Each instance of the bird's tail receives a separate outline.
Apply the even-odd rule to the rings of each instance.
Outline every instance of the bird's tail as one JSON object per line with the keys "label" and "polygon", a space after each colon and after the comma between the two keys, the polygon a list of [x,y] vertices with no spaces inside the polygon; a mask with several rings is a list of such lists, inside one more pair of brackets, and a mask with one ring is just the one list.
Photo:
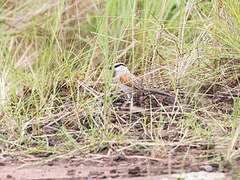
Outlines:
{"label": "bird's tail", "polygon": [[146,88],[145,88],[142,90],[152,93],[154,93],[167,96],[171,96],[171,95],[165,92],[154,89]]}

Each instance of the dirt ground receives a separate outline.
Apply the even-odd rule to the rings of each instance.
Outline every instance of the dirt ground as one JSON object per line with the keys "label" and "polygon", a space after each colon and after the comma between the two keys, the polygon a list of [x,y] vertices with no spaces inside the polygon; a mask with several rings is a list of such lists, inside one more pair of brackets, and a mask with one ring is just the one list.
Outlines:
{"label": "dirt ground", "polygon": [[[66,158],[57,159],[46,163],[36,164],[24,163],[23,160],[7,156],[1,159],[0,166],[0,179],[66,179],[85,179],[89,180],[94,179],[128,179],[132,180],[151,179],[168,179],[166,180],[176,179],[181,177],[185,179],[209,179],[232,179],[232,175],[229,175],[230,169],[230,164],[224,164],[221,172],[215,172],[219,168],[217,164],[205,164],[205,162],[194,162],[189,160],[184,163],[186,164],[179,164],[178,159],[157,159],[135,154],[134,152],[130,152],[125,155],[118,155],[111,157],[100,155],[92,155],[92,158],[78,156],[78,155]],[[190,173],[183,175],[176,175],[183,172]],[[171,164],[168,162],[171,161]],[[197,172],[199,173],[192,173]]]}
{"label": "dirt ground", "polygon": [[[237,179],[239,177],[240,157],[234,158],[234,163],[225,160],[222,154],[222,150],[218,148],[216,142],[201,142],[200,140],[185,142],[178,145],[179,139],[182,135],[175,123],[166,123],[160,135],[164,141],[173,143],[164,146],[166,152],[162,154],[153,154],[152,147],[146,146],[139,146],[139,149],[129,148],[124,149],[128,144],[115,143],[105,148],[99,149],[97,153],[88,153],[87,155],[75,154],[68,157],[65,155],[61,158],[55,158],[53,154],[45,153],[33,153],[31,157],[14,156],[8,154],[2,153],[0,159],[0,179],[85,179],[89,180],[94,179],[128,179],[132,180],[153,179],[204,179]],[[173,97],[164,97],[155,95],[149,98],[148,95],[141,94],[135,96],[135,102],[132,108],[132,121],[136,120],[143,116],[144,107],[147,108],[150,100],[153,107],[157,107],[164,106],[166,111],[173,112],[173,116],[177,116],[174,106],[175,101]],[[210,101],[220,107],[224,112],[231,113],[231,109],[233,102],[232,97],[222,95],[218,97],[208,96],[206,102]],[[129,117],[127,113],[130,110],[122,108],[124,97],[120,97],[114,100],[113,104],[122,119],[120,125],[123,129],[128,126],[127,121]],[[144,131],[141,124],[136,124],[130,132],[133,139],[139,140],[150,137],[143,137]],[[57,139],[49,139],[49,144],[55,144]],[[119,122],[113,117],[112,124]],[[220,158],[219,162],[213,161],[217,158]],[[156,124],[152,124],[157,126],[158,120],[156,117]],[[69,123],[69,129],[74,128]],[[75,140],[81,144],[81,140]],[[224,106],[220,105],[224,102]],[[153,113],[155,108],[152,108]],[[168,113],[169,117],[172,114]],[[42,129],[44,130],[44,124]],[[123,149],[120,151],[116,150]]]}

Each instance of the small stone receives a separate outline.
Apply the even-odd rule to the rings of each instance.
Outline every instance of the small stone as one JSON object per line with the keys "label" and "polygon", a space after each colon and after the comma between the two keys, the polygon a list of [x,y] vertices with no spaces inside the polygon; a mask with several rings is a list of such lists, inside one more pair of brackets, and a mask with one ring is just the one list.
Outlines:
{"label": "small stone", "polygon": [[129,168],[128,173],[129,175],[140,176],[140,168],[139,167],[135,167],[130,169]]}
{"label": "small stone", "polygon": [[125,156],[121,155],[118,156],[113,158],[113,161],[117,161],[117,162],[121,161],[125,161],[126,160]]}
{"label": "small stone", "polygon": [[210,165],[207,165],[203,166],[203,169],[208,172],[209,172],[213,171],[213,167]]}
{"label": "small stone", "polygon": [[73,170],[68,170],[67,173],[67,175],[72,176],[76,174],[76,170],[75,170],[71,169]]}
{"label": "small stone", "polygon": [[114,169],[110,170],[111,175],[112,174],[114,174],[118,171],[115,169]]}

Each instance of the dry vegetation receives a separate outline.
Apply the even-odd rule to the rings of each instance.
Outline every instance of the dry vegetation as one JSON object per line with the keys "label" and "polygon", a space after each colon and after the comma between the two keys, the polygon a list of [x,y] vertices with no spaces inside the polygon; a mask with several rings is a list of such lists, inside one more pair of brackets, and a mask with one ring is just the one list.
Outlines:
{"label": "dry vegetation", "polygon": [[[162,1],[146,0],[122,1],[43,0],[39,1],[27,0],[2,0],[0,4],[0,153],[24,158],[25,163],[45,161],[79,154],[83,157],[110,157],[116,155],[122,155],[154,159],[158,161],[165,160],[163,173],[200,170],[208,164],[212,167],[211,171],[234,172],[234,164],[240,164],[239,124],[240,114],[239,92],[240,88],[240,0],[226,0],[178,1],[172,0]],[[163,90],[176,95],[176,100],[140,93],[135,94],[133,107],[122,107],[125,97],[114,82],[113,73],[106,68],[116,62],[124,62],[137,75],[143,80],[146,86]]]}

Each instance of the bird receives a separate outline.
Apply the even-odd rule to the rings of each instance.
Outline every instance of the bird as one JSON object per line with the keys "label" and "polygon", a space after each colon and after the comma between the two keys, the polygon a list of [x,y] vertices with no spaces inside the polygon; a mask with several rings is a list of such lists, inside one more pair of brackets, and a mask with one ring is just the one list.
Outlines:
{"label": "bird", "polygon": [[130,102],[132,95],[131,97],[132,92],[136,90],[143,91],[151,93],[155,93],[166,96],[171,96],[171,95],[165,92],[154,89],[152,89],[144,87],[142,83],[138,80],[136,76],[132,74],[124,63],[117,63],[108,67],[111,71],[113,69],[115,73],[115,79],[121,88],[122,91],[127,94],[128,98],[127,102]]}

